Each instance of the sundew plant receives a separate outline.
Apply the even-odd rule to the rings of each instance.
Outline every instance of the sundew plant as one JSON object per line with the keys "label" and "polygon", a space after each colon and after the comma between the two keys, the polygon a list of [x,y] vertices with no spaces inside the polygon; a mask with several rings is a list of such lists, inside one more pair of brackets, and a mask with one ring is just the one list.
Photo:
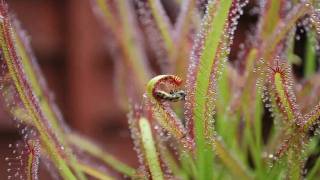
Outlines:
{"label": "sundew plant", "polygon": [[[112,54],[115,64],[114,82],[119,104],[128,114],[129,127],[140,167],[131,167],[120,161],[105,149],[67,127],[59,110],[50,94],[40,69],[29,45],[29,39],[16,18],[9,10],[5,0],[0,0],[0,8],[1,94],[21,134],[21,141],[8,145],[12,153],[3,160],[7,162],[7,179],[39,179],[39,167],[46,167],[53,179],[75,180],[98,179],[192,179],[196,180],[231,179],[319,179],[320,175],[319,139],[320,103],[320,75],[317,71],[319,54],[320,24],[320,3],[315,0],[185,0],[162,1],[158,0],[92,0],[92,9],[105,32],[108,43],[107,48]],[[258,21],[240,33],[236,30],[243,14],[258,17]],[[239,48],[232,45],[238,36],[245,37],[243,42],[238,42]],[[174,16],[171,9],[177,10]],[[238,56],[231,56],[231,51]],[[303,50],[298,54],[297,49]]]}

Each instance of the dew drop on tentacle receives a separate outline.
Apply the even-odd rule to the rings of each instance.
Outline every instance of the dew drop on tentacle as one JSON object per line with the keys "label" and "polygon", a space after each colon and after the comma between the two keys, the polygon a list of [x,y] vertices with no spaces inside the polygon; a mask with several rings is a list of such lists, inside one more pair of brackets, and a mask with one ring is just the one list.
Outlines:
{"label": "dew drop on tentacle", "polygon": [[15,178],[24,179],[32,179],[37,180],[39,175],[38,168],[39,168],[40,148],[40,144],[39,140],[36,137],[32,138],[24,139],[14,144],[9,144],[9,149],[11,153],[6,158],[5,156],[5,160],[7,163],[7,169],[8,179],[12,178],[17,179]]}
{"label": "dew drop on tentacle", "polygon": [[[128,115],[127,114],[129,126],[131,138],[132,138],[134,146],[134,150],[136,151],[139,163],[140,166],[139,166],[138,170],[139,174],[140,174],[146,177],[150,177],[150,175],[147,169],[146,159],[145,158],[141,140],[141,136],[138,123],[139,119],[142,117],[143,113],[144,110],[142,106],[137,104],[135,104],[132,106],[131,104],[130,109]],[[148,106],[147,104],[145,107]],[[144,100],[146,99],[145,97]]]}

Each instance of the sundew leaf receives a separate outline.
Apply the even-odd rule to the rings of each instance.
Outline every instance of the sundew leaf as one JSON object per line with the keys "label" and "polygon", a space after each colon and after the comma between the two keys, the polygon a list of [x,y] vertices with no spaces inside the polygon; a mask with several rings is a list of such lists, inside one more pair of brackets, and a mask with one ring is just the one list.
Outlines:
{"label": "sundew leaf", "polygon": [[161,168],[160,166],[160,162],[153,137],[151,128],[149,123],[148,120],[142,117],[139,121],[139,126],[141,134],[141,141],[145,152],[146,160],[148,164],[149,169],[151,174],[152,179],[156,180],[160,180],[164,179],[163,173]]}
{"label": "sundew leaf", "polygon": [[276,65],[272,65],[269,70],[269,74],[268,75],[270,79],[269,80],[270,84],[269,89],[269,93],[272,93],[273,99],[274,97],[276,102],[278,110],[283,114],[283,118],[292,123],[301,123],[302,117],[300,110],[296,102],[296,98],[294,93],[293,90],[293,82],[290,71],[289,72],[289,67],[287,66],[279,60],[275,60]]}
{"label": "sundew leaf", "polygon": [[[260,105],[255,102],[258,98],[256,94],[259,94],[259,89],[257,89],[256,84],[257,78],[262,75],[256,72],[256,65],[259,58],[261,52],[259,49],[260,44],[256,42],[265,42],[272,34],[276,27],[280,18],[281,11],[283,8],[284,1],[279,0],[271,0],[269,1],[260,1],[261,10],[258,27],[257,33],[254,40],[255,42],[249,41],[252,47],[247,52],[245,58],[245,67],[244,72],[240,79],[238,76],[239,81],[243,80],[241,87],[240,96],[237,98],[235,98],[231,107],[237,109],[232,109],[239,112],[244,118],[246,126],[245,131],[244,139],[245,147],[248,146],[248,150],[252,153],[258,177],[262,177],[263,175],[262,168],[261,153],[261,122],[260,118],[255,117],[259,114]],[[252,125],[254,126],[252,129]]]}
{"label": "sundew leaf", "polygon": [[31,86],[26,78],[23,68],[21,64],[21,60],[16,50],[11,24],[8,13],[7,6],[4,1],[0,1],[0,6],[1,21],[0,28],[0,44],[4,61],[7,67],[7,70],[14,83],[17,92],[19,97],[32,120],[32,123],[38,131],[40,136],[41,142],[48,152],[52,159],[56,167],[59,171],[62,177],[66,179],[77,179],[73,173],[68,166],[66,162],[62,157],[60,153],[60,149],[61,145],[56,141],[56,137],[54,132],[47,125],[48,121],[41,110],[40,106],[37,99],[35,99],[34,93],[31,89]]}
{"label": "sundew leaf", "polygon": [[138,123],[140,118],[142,117],[143,109],[142,107],[136,105],[135,107],[130,106],[130,110],[128,114],[128,119],[129,127],[134,146],[134,150],[136,151],[139,163],[140,163],[140,166],[137,173],[146,178],[149,178],[150,176],[148,171],[147,170],[148,167],[147,164],[145,157],[145,152],[142,146],[141,137],[141,133],[139,129],[139,125]]}
{"label": "sundew leaf", "polygon": [[302,173],[298,170],[302,168],[302,164],[304,161],[302,154],[304,146],[305,136],[304,132],[300,130],[304,122],[303,117],[300,110],[297,105],[295,95],[293,91],[293,82],[288,64],[280,61],[279,59],[275,59],[275,64],[271,66],[267,75],[269,77],[268,84],[269,82],[268,90],[273,100],[271,101],[276,105],[272,105],[271,111],[278,111],[281,115],[281,120],[284,121],[283,125],[286,126],[281,129],[280,133],[289,136],[284,141],[280,143],[280,147],[275,154],[276,161],[284,155],[287,155],[287,163],[291,164],[288,170],[288,176],[295,178],[300,178],[301,174]]}
{"label": "sundew leaf", "polygon": [[27,36],[20,26],[19,22],[14,18],[14,32],[16,45],[16,49],[18,53],[21,58],[21,63],[23,67],[25,73],[33,90],[35,95],[42,101],[39,101],[41,108],[44,112],[50,122],[52,127],[56,131],[57,136],[62,137],[63,133],[62,127],[59,123],[58,116],[54,112],[51,106],[52,102],[49,103],[50,98],[48,94],[49,92],[48,88],[44,79],[44,76],[41,71],[39,66],[36,62],[36,60],[31,48],[30,47],[30,43]]}
{"label": "sundew leaf", "polygon": [[[260,45],[258,59],[262,59],[269,62],[270,63],[275,59],[276,53],[277,48],[282,41],[283,40],[287,37],[286,35],[294,29],[298,20],[299,20],[307,14],[312,12],[312,7],[309,2],[299,2],[301,3],[297,3],[292,9],[291,8],[284,18],[280,19],[274,29],[268,37],[262,41],[262,45]],[[261,83],[264,83],[267,77],[263,74],[262,73],[258,76],[262,79],[260,79]],[[263,67],[258,67],[264,71],[265,67],[267,66],[261,66]],[[259,26],[263,27],[263,24]],[[267,12],[269,11],[264,10]]]}
{"label": "sundew leaf", "polygon": [[[190,103],[190,99],[194,99],[193,105],[189,104],[186,104],[187,111],[190,111],[194,125],[194,134],[196,145],[196,157],[198,172],[198,179],[212,179],[213,163],[213,154],[211,148],[207,143],[205,134],[206,128],[205,120],[205,115],[213,112],[206,112],[207,92],[209,90],[211,70],[214,67],[215,59],[219,44],[224,34],[224,29],[228,18],[229,10],[232,4],[232,0],[227,0],[222,2],[218,1],[209,1],[207,8],[206,15],[202,23],[201,33],[198,36],[199,39],[195,46],[193,54],[199,53],[195,51],[200,51],[200,57],[195,57],[200,59],[194,59],[195,62],[190,62],[192,63],[189,68],[188,80],[187,81],[189,87],[187,97],[187,103]],[[204,38],[204,41],[200,40]],[[195,64],[199,61],[199,64]]]}
{"label": "sundew leaf", "polygon": [[[299,131],[295,131],[291,133],[290,137],[284,142],[280,148],[277,153],[277,157],[280,157],[286,153],[288,157],[287,156],[287,160],[290,165],[288,168],[289,169],[288,176],[289,177],[294,179],[298,179],[301,178],[302,174],[303,163],[305,162],[305,157],[306,155],[303,150],[305,149],[307,144],[306,141],[308,137],[308,130],[312,128],[312,126],[316,125],[316,120],[319,119],[319,105],[317,105],[312,111],[304,116],[304,120],[303,122],[304,124],[300,127]],[[320,162],[316,162],[316,163],[315,167],[313,167],[307,177],[307,179],[312,178],[315,174],[317,172],[315,172],[319,165],[317,164]]]}
{"label": "sundew leaf", "polygon": [[39,180],[39,174],[40,144],[39,140],[34,137],[33,138],[29,138],[25,139],[21,142],[14,144],[16,145],[10,144],[9,143],[9,147],[11,151],[11,153],[16,157],[6,157],[5,160],[7,163],[8,169],[7,167],[8,177],[7,177],[9,180],[14,179]]}
{"label": "sundew leaf", "polygon": [[35,140],[29,140],[27,143],[28,151],[27,158],[27,170],[26,168],[27,174],[27,179],[30,180],[34,180],[38,178],[38,169],[40,153],[40,142]]}
{"label": "sundew leaf", "polygon": [[[168,177],[168,172],[165,171],[165,167],[160,166],[163,161],[159,152],[158,144],[154,144],[154,133],[156,133],[157,129],[156,127],[151,129],[151,126],[154,127],[153,121],[149,121],[149,119],[153,119],[151,115],[152,111],[150,105],[148,104],[143,106],[134,106],[128,115],[130,128],[131,136],[134,142],[134,150],[137,152],[140,165],[141,165],[137,171],[137,172],[133,179],[145,179],[156,178],[153,176],[158,176],[162,179]],[[140,119],[142,119],[145,121],[142,125]],[[142,131],[147,131],[144,133],[144,140],[143,138]],[[141,128],[145,128],[144,130]],[[148,117],[148,119],[145,118]]]}
{"label": "sundew leaf", "polygon": [[177,86],[177,87],[181,85],[182,81],[179,77],[172,75],[160,75],[153,78],[148,82],[147,87],[147,95],[151,102],[151,106],[153,107],[153,111],[154,117],[160,125],[163,128],[167,131],[180,143],[181,143],[186,150],[189,151],[193,149],[193,143],[192,141],[187,134],[186,130],[183,125],[181,121],[172,110],[167,102],[164,102],[157,98],[156,91],[161,90],[160,88],[162,85],[167,86]]}
{"label": "sundew leaf", "polygon": [[[51,127],[55,133],[58,140],[64,148],[67,155],[66,158],[72,165],[73,163],[73,168],[76,174],[83,179],[84,175],[78,167],[77,169],[77,162],[76,158],[72,152],[67,142],[65,142],[65,136],[66,126],[62,118],[61,113],[54,103],[51,96],[46,95],[49,93],[49,89],[46,84],[44,77],[36,61],[36,59],[30,46],[30,42],[28,41],[26,33],[22,30],[18,21],[13,17],[14,32],[16,45],[16,49],[18,53],[21,58],[21,64],[25,73],[28,78],[30,85],[33,90],[35,95],[41,99],[39,102],[41,110],[42,110],[44,115],[47,117]],[[30,119],[29,122],[33,122]]]}
{"label": "sundew leaf", "polygon": [[[157,137],[158,142],[157,144],[161,157],[161,159],[167,167],[173,167],[172,169],[170,168],[171,173],[176,177],[185,177],[190,176],[197,177],[193,175],[197,172],[194,167],[194,163],[192,158],[193,152],[193,143],[192,139],[188,136],[186,131],[181,121],[175,114],[165,99],[160,99],[164,97],[162,97],[157,94],[158,91],[163,91],[174,92],[178,90],[177,88],[181,85],[182,81],[179,77],[172,75],[159,75],[150,80],[147,86],[147,90],[146,94],[147,96],[146,101],[148,101],[147,105],[151,107],[152,118],[156,120],[157,124],[159,124],[161,128],[156,128],[158,136]],[[166,137],[172,137],[175,143],[178,148],[180,162],[182,163],[182,170],[175,165],[174,160],[169,158],[164,155],[167,152],[163,151],[168,147],[163,146],[162,142],[168,141],[166,140],[162,139]],[[169,133],[168,136],[163,136],[163,131]],[[178,149],[172,147],[174,151]],[[185,171],[186,168],[189,171]]]}
{"label": "sundew leaf", "polygon": [[269,77],[269,82],[272,88],[268,92],[273,94],[274,102],[277,105],[274,105],[282,115],[283,119],[287,120],[288,128],[284,128],[283,131],[289,132],[289,138],[282,142],[280,147],[276,153],[276,159],[280,158],[284,155],[287,155],[287,163],[291,165],[288,167],[288,172],[287,176],[293,179],[300,179],[302,174],[301,170],[305,159],[303,157],[303,150],[305,147],[306,134],[308,129],[308,124],[306,120],[307,119],[311,118],[311,125],[312,123],[312,116],[317,116],[317,110],[313,110],[315,112],[303,117],[302,118],[301,112],[297,106],[295,96],[293,92],[293,82],[290,74],[288,65],[283,63],[276,59],[275,62],[276,64],[269,68],[271,73],[267,73]]}

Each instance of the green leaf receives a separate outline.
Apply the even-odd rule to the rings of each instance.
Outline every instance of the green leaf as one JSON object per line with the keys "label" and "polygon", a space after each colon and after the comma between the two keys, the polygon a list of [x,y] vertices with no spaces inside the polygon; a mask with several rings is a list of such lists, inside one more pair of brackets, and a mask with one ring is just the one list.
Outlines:
{"label": "green leaf", "polygon": [[153,115],[154,117],[161,126],[163,128],[167,131],[184,147],[186,151],[188,151],[192,150],[193,146],[192,145],[193,143],[187,135],[186,130],[183,125],[181,121],[170,107],[157,99],[154,94],[155,91],[158,90],[160,84],[171,86],[169,85],[180,86],[182,82],[182,81],[179,77],[172,75],[158,75],[150,80],[147,85],[147,91],[146,93],[148,97],[151,102],[151,104],[153,111]]}
{"label": "green leaf", "polygon": [[[57,110],[54,110],[53,103],[49,97],[45,95],[45,92],[49,90],[45,83],[40,82],[43,75],[39,68],[37,63],[35,61],[35,57],[29,43],[26,38],[27,35],[24,32],[20,27],[17,20],[13,19],[14,34],[16,46],[16,50],[20,57],[23,70],[24,70],[25,74],[28,78],[29,82],[34,94],[40,99],[39,104],[42,111],[47,118],[53,131],[57,137],[58,141],[64,147],[66,155],[66,159],[72,164],[73,169],[78,177],[78,178],[82,179],[86,179],[83,173],[77,165],[77,161],[76,157],[73,153],[69,145],[65,140],[65,133],[63,127],[63,122],[59,119],[59,115],[57,114]],[[29,122],[33,122],[30,119]],[[28,114],[24,113],[26,116]]]}
{"label": "green leaf", "polygon": [[163,180],[164,178],[161,167],[160,166],[160,162],[153,138],[152,133],[152,131],[149,123],[148,120],[142,117],[139,121],[139,126],[141,133],[142,144],[146,155],[146,160],[153,180]]}
{"label": "green leaf", "polygon": [[76,177],[61,154],[60,155],[61,149],[60,150],[61,144],[55,141],[55,132],[46,125],[46,118],[41,110],[40,104],[35,101],[34,100],[32,88],[30,84],[26,79],[27,77],[21,65],[21,60],[15,48],[15,43],[13,35],[14,35],[5,2],[1,0],[0,5],[0,14],[2,18],[0,25],[0,46],[3,53],[4,62],[7,66],[8,72],[13,81],[17,94],[25,108],[27,113],[30,115],[30,119],[32,119],[32,123],[39,133],[41,143],[46,149],[49,155],[53,162],[54,166],[58,169],[61,176],[65,179],[71,180],[76,179]]}
{"label": "green leaf", "polygon": [[206,118],[206,114],[212,112],[206,112],[207,96],[207,92],[209,89],[211,71],[210,70],[214,65],[216,56],[218,52],[219,43],[223,37],[224,33],[224,28],[227,22],[228,18],[229,10],[232,4],[232,0],[226,0],[222,3],[221,1],[215,2],[211,2],[208,5],[208,11],[204,22],[203,23],[205,28],[208,22],[209,26],[213,26],[208,29],[207,35],[205,38],[205,42],[200,60],[200,64],[198,68],[198,72],[196,75],[196,80],[194,110],[193,109],[194,117],[194,130],[196,146],[196,162],[198,170],[198,179],[202,180],[205,179],[212,179],[213,169],[213,153],[210,145],[206,142],[206,138],[207,138],[205,134],[206,130],[205,124]]}

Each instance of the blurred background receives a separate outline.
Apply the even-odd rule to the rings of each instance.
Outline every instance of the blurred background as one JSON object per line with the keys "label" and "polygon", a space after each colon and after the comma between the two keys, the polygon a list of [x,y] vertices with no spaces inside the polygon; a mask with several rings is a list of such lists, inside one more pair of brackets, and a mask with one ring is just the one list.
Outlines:
{"label": "blurred background", "polygon": [[[98,25],[97,18],[93,15],[89,0],[8,0],[10,11],[16,14],[21,23],[23,28],[27,31],[31,38],[31,44],[40,65],[47,80],[49,87],[55,95],[56,102],[60,108],[67,123],[72,129],[95,140],[105,147],[110,153],[116,155],[120,159],[136,167],[136,157],[130,137],[127,123],[126,114],[116,105],[113,84],[113,63],[109,56],[105,46],[106,40],[102,25]],[[8,144],[13,143],[19,139],[17,130],[12,123],[12,119],[5,111],[5,106],[0,109],[0,133],[1,159],[8,155],[9,151]],[[6,171],[5,167],[0,171]],[[1,165],[5,162],[0,160]]]}

